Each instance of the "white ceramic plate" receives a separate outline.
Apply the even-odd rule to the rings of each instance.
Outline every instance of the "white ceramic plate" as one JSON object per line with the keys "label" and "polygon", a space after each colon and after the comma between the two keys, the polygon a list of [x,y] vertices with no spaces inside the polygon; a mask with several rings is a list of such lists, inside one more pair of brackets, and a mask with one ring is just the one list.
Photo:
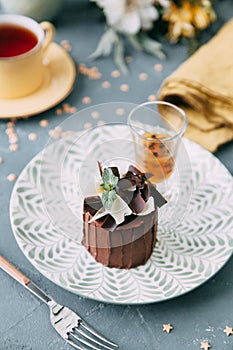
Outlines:
{"label": "white ceramic plate", "polygon": [[124,304],[133,304],[157,302],[176,297],[194,289],[212,277],[228,260],[232,253],[233,241],[233,178],[223,165],[211,154],[196,144],[184,139],[173,180],[172,195],[168,204],[159,210],[158,242],[152,255],[146,265],[128,270],[113,269],[105,267],[95,261],[81,244],[82,234],[82,213],[83,197],[92,192],[95,182],[96,160],[106,163],[120,163],[123,168],[133,161],[133,151],[130,132],[126,125],[109,125],[93,129],[87,133],[77,134],[61,140],[47,147],[29,163],[18,178],[13,191],[10,206],[11,223],[18,245],[29,260],[42,274],[58,285],[76,294],[105,302]]}

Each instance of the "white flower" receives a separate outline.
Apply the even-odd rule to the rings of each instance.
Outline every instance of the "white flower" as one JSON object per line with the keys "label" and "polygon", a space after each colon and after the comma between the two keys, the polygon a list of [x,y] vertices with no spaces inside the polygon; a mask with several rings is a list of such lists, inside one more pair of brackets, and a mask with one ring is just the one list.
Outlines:
{"label": "white flower", "polygon": [[[140,29],[148,30],[152,28],[154,21],[158,19],[159,15],[158,11],[153,5],[155,0],[93,0],[103,9],[108,25],[112,27],[117,31],[121,33],[135,34],[139,32]],[[161,3],[167,0],[160,0]]]}

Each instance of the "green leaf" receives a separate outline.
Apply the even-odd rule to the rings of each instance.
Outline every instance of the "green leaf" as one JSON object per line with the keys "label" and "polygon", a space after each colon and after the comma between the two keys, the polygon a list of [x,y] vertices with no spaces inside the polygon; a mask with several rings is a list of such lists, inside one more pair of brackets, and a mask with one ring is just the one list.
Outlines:
{"label": "green leaf", "polygon": [[136,34],[127,34],[127,37],[129,41],[134,48],[139,51],[142,51],[143,49],[138,37]]}
{"label": "green leaf", "polygon": [[138,38],[144,50],[149,53],[159,58],[160,59],[164,59],[165,57],[165,55],[162,50],[162,44],[152,39],[146,34],[141,32],[141,33],[138,34]]}
{"label": "green leaf", "polygon": [[114,62],[124,74],[126,74],[128,73],[128,69],[126,63],[125,64],[124,53],[124,46],[122,42],[122,39],[118,36],[117,35],[115,42],[113,55],[114,59]]}
{"label": "green leaf", "polygon": [[103,35],[100,40],[98,45],[96,49],[89,57],[89,59],[93,59],[93,60],[101,56],[109,56],[111,53],[117,36],[115,32],[112,28],[109,28]]}
{"label": "green leaf", "polygon": [[107,184],[113,187],[113,188],[116,187],[116,186],[118,182],[118,177],[114,175],[111,169],[109,168],[105,168],[102,175],[102,180],[105,186]]}
{"label": "green leaf", "polygon": [[114,190],[110,190],[112,191],[107,191],[102,194],[101,200],[103,204],[103,205],[106,209],[110,210],[113,202],[116,198],[116,191]]}

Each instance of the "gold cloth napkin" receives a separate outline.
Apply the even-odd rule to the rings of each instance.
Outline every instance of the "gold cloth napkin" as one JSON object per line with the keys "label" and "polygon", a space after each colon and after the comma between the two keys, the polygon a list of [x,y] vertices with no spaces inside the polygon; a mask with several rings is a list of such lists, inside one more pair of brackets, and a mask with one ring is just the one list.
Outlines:
{"label": "gold cloth napkin", "polygon": [[185,136],[201,145],[213,153],[220,145],[233,139],[233,20],[229,20],[220,30],[208,43],[204,45],[186,61],[178,67],[174,73],[164,81],[159,91],[158,98],[161,100],[169,101],[183,108],[185,111],[189,120],[189,125]]}

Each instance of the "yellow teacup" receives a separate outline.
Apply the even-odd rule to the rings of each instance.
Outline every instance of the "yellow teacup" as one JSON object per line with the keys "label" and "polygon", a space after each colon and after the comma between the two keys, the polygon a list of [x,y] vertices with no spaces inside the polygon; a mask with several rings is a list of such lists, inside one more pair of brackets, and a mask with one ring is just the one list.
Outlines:
{"label": "yellow teacup", "polygon": [[9,14],[10,15],[0,15],[0,99],[11,99],[18,98],[29,95],[39,88],[43,81],[45,72],[45,67],[43,63],[43,59],[44,53],[53,39],[55,30],[53,25],[49,22],[38,23],[34,20],[25,16]]}

